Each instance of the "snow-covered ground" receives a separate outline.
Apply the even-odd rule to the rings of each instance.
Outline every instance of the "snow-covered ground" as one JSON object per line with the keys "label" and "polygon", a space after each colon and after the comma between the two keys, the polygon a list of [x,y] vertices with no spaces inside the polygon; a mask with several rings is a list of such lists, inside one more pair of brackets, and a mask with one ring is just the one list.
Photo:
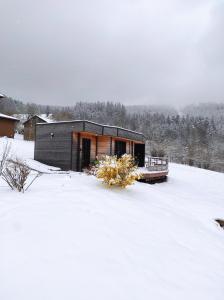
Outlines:
{"label": "snow-covered ground", "polygon": [[[89,299],[106,300],[160,300],[193,299],[214,300],[224,299],[224,231],[216,225],[214,218],[224,218],[224,174],[204,170],[180,165],[170,164],[169,182],[152,185],[138,183],[126,189],[107,188],[93,177],[73,172],[66,174],[45,174],[24,194],[12,191],[0,180],[0,300],[62,300],[85,300]],[[17,139],[13,143],[14,152],[32,164],[33,150],[33,143]],[[0,145],[4,139],[0,139]]]}
{"label": "snow-covered ground", "polygon": [[37,161],[34,161],[34,142],[32,141],[24,141],[23,139],[23,135],[17,134],[16,134],[14,139],[9,139],[5,137],[1,138],[0,139],[0,156],[3,151],[6,144],[10,145],[10,156],[15,159],[16,158],[20,158],[31,168],[44,173],[51,173],[52,171],[56,171],[60,169],[55,167],[45,165]]}

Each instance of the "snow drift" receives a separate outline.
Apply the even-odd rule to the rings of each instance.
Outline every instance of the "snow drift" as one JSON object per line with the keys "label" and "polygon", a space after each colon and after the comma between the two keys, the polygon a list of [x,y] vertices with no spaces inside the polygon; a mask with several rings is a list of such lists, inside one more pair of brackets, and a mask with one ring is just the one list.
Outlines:
{"label": "snow drift", "polygon": [[[152,185],[138,183],[124,190],[117,188],[107,188],[91,176],[72,172],[68,174],[45,174],[24,194],[11,191],[1,180],[0,182],[0,300],[47,300],[51,299],[82,300],[86,299],[109,300],[187,299],[220,300],[224,298],[224,232],[213,220],[224,217],[224,174],[173,164],[170,167],[169,181],[165,183]],[[33,148],[32,142],[13,141],[17,154],[32,162]]]}

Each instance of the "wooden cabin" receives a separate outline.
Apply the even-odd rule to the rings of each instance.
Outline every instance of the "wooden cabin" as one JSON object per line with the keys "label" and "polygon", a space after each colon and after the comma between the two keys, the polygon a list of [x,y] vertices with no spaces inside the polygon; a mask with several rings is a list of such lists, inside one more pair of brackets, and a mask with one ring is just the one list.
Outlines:
{"label": "wooden cabin", "polygon": [[0,113],[0,137],[1,137],[5,136],[10,138],[14,138],[15,131],[17,122],[19,122],[19,119],[3,114]]}
{"label": "wooden cabin", "polygon": [[119,127],[103,125],[88,121],[63,121],[65,122],[43,123],[36,124],[35,152],[34,156],[35,160],[39,161],[46,164],[59,167],[63,170],[68,170],[81,171],[86,168],[98,157],[105,155],[115,155],[120,156],[126,153],[135,156],[139,166],[143,167],[145,162],[145,143],[143,134]]}
{"label": "wooden cabin", "polygon": [[47,123],[47,120],[37,115],[35,115],[31,117],[23,123],[24,127],[24,140],[35,140],[35,132],[36,124],[39,123]]}

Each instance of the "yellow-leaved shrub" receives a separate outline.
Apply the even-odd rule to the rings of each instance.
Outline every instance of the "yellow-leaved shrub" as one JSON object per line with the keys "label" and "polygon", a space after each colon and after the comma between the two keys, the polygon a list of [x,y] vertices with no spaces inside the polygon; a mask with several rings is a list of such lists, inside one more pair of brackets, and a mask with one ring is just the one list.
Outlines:
{"label": "yellow-leaved shrub", "polygon": [[117,156],[106,156],[101,159],[96,167],[96,177],[100,179],[105,183],[110,186],[114,185],[123,187],[124,188],[129,185],[131,185],[137,180],[141,178],[141,174],[136,170],[138,169],[132,156],[127,154],[123,154],[120,158],[117,158]]}

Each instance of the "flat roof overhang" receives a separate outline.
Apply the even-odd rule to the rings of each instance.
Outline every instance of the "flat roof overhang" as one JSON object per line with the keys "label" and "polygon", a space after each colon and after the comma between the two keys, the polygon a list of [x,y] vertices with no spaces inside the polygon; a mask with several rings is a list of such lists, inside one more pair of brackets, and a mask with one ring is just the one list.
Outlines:
{"label": "flat roof overhang", "polygon": [[73,131],[73,133],[81,133],[92,136],[99,137],[97,136],[102,137],[111,137],[118,140],[128,141],[132,141],[132,142],[144,144],[145,143],[144,141],[136,140],[128,138],[117,136],[105,134],[98,134],[93,132],[87,131]]}
{"label": "flat roof overhang", "polygon": [[[140,142],[144,143],[145,139],[145,136],[141,133],[117,126],[105,125],[90,121],[86,120],[76,120],[72,121],[63,121],[59,122],[43,123],[38,123],[35,125],[42,126],[49,126],[49,127],[51,131],[52,126],[59,126],[62,124],[66,124],[70,125],[80,123],[82,128],[78,130],[77,130],[71,126],[71,131],[74,132],[87,132],[93,135],[104,136],[108,136],[115,137],[132,141]],[[95,126],[95,131],[88,128],[88,125],[92,125]],[[108,133],[107,133],[108,130],[112,130],[114,134]],[[131,135],[128,137],[123,135]]]}

